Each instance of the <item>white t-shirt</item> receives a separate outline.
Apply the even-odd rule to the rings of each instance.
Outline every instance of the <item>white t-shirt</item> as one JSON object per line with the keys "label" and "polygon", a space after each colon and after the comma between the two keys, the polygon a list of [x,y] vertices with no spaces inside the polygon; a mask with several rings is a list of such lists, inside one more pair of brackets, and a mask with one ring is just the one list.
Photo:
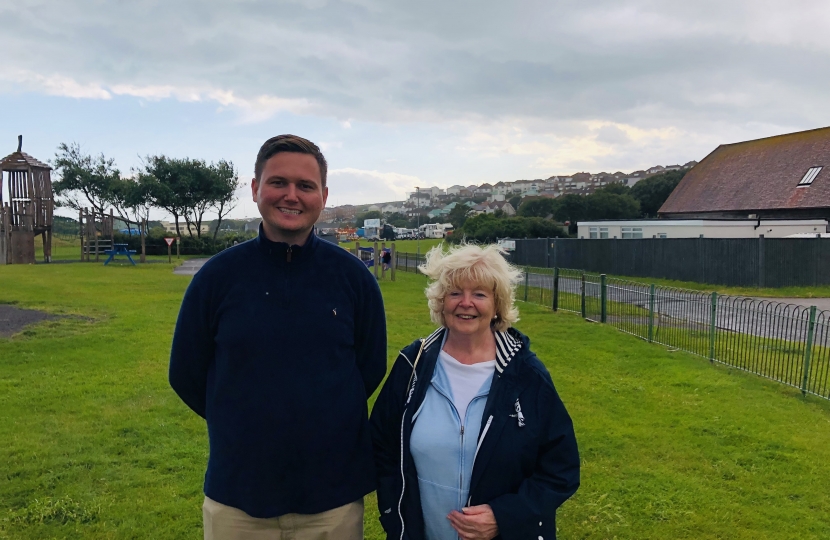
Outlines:
{"label": "white t-shirt", "polygon": [[485,383],[489,381],[495,371],[496,359],[469,365],[463,364],[441,349],[438,358],[448,378],[453,398],[453,402],[464,425],[468,406],[473,398],[480,392]]}

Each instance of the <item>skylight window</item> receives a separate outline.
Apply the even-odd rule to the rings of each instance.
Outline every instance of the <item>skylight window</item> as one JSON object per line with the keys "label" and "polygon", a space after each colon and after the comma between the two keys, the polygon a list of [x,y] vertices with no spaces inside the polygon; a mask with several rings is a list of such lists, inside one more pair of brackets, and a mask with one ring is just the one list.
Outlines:
{"label": "skylight window", "polygon": [[818,167],[814,167],[810,168],[804,176],[799,183],[799,186],[804,185],[810,185],[822,169],[819,165]]}

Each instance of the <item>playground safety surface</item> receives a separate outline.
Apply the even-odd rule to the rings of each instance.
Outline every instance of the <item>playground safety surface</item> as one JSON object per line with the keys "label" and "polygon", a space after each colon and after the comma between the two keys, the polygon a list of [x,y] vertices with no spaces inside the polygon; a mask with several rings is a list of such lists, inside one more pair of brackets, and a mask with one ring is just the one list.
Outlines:
{"label": "playground safety surface", "polygon": [[22,330],[27,326],[44,320],[55,319],[59,316],[36,310],[19,308],[8,304],[0,304],[0,338],[7,338]]}

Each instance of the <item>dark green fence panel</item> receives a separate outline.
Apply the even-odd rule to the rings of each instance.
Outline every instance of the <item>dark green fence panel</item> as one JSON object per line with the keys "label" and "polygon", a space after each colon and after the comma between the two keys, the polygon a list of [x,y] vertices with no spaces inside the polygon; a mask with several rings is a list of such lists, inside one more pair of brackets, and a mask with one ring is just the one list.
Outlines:
{"label": "dark green fence panel", "polygon": [[761,286],[770,287],[830,285],[830,239],[752,238],[731,239],[713,238],[667,239],[557,239],[516,239],[516,250],[511,255],[511,261],[519,266],[577,268],[593,273],[621,276],[643,277],[747,287]]}

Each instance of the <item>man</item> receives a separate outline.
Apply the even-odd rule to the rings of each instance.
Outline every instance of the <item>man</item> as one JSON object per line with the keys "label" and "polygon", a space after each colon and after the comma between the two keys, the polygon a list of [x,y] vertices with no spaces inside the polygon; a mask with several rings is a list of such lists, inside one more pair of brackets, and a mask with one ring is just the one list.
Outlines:
{"label": "man", "polygon": [[376,488],[366,401],[383,379],[386,368],[385,315],[378,285],[361,261],[339,247],[317,238],[311,231],[327,201],[326,160],[316,145],[292,134],[266,140],[258,154],[251,191],[263,220],[257,238],[222,252],[208,261],[193,279],[185,294],[174,335],[169,372],[170,384],[188,406],[207,420],[210,454],[205,478],[204,527],[206,540],[245,539],[363,539],[363,496]]}

